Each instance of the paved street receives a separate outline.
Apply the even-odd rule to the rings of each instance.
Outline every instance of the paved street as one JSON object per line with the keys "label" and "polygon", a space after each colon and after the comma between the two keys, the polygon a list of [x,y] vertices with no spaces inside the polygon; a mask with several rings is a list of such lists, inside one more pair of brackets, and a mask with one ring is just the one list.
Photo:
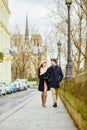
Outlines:
{"label": "paved street", "polygon": [[0,99],[0,115],[4,113],[5,112],[6,112],[11,109],[18,105],[19,104],[25,101],[29,98],[33,96],[33,93],[34,89],[29,89],[31,88],[27,89],[27,91],[20,91],[15,93],[9,94],[8,94],[5,96],[1,96]]}
{"label": "paved street", "polygon": [[44,109],[41,105],[40,94],[36,89],[33,95],[35,95],[31,97],[26,101],[20,104],[14,108],[9,111],[5,113],[0,116],[0,130],[77,130],[77,129],[74,124],[72,120],[68,114],[65,108],[60,99],[58,101],[58,106],[57,108],[53,108],[52,105],[52,99],[51,94],[52,93],[48,92],[47,107],[45,108]]}

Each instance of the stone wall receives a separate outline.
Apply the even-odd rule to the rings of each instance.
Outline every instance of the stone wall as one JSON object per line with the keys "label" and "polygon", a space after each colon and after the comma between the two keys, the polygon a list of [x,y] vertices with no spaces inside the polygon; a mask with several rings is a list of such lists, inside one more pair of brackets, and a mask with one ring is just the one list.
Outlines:
{"label": "stone wall", "polygon": [[72,118],[75,122],[79,129],[80,130],[87,130],[87,72],[82,74],[81,74],[78,76],[74,78],[68,79],[61,82],[60,92],[60,96],[66,107],[70,114]]}

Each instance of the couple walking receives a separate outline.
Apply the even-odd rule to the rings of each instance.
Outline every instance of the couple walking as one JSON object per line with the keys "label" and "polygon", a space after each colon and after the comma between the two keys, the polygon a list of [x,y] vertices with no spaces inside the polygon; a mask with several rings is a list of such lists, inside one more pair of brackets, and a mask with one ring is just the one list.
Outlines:
{"label": "couple walking", "polygon": [[41,91],[41,95],[42,105],[44,107],[46,107],[47,91],[51,90],[52,94],[53,102],[53,107],[57,107],[57,102],[58,94],[59,84],[63,78],[63,74],[61,69],[62,68],[58,66],[57,63],[56,59],[51,59],[51,65],[48,69],[47,66],[47,65],[46,61],[43,61],[40,66],[38,72],[39,80],[40,78],[39,83],[38,90]]}

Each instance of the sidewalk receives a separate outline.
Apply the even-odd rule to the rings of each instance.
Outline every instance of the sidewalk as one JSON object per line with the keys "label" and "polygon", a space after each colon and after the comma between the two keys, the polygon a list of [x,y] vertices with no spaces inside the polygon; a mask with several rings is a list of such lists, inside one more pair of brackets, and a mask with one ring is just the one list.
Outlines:
{"label": "sidewalk", "polygon": [[58,106],[57,108],[53,108],[52,105],[52,101],[51,92],[48,92],[47,105],[46,109],[45,107],[44,109],[41,105],[40,93],[35,91],[35,96],[27,100],[26,102],[22,103],[16,107],[14,108],[10,111],[6,113],[1,116],[0,117],[0,130],[77,130],[77,129],[74,124],[72,120],[68,114],[65,108],[60,99],[58,101]]}

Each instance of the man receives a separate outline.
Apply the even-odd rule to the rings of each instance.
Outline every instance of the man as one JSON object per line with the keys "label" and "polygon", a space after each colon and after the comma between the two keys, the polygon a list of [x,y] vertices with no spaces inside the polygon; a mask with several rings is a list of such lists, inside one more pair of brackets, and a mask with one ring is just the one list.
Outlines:
{"label": "man", "polygon": [[63,74],[60,66],[57,65],[57,63],[56,59],[51,59],[51,65],[48,69],[48,73],[47,71],[48,75],[49,86],[50,88],[52,93],[53,103],[53,107],[57,107],[57,102],[58,94],[59,84],[63,78]]}

